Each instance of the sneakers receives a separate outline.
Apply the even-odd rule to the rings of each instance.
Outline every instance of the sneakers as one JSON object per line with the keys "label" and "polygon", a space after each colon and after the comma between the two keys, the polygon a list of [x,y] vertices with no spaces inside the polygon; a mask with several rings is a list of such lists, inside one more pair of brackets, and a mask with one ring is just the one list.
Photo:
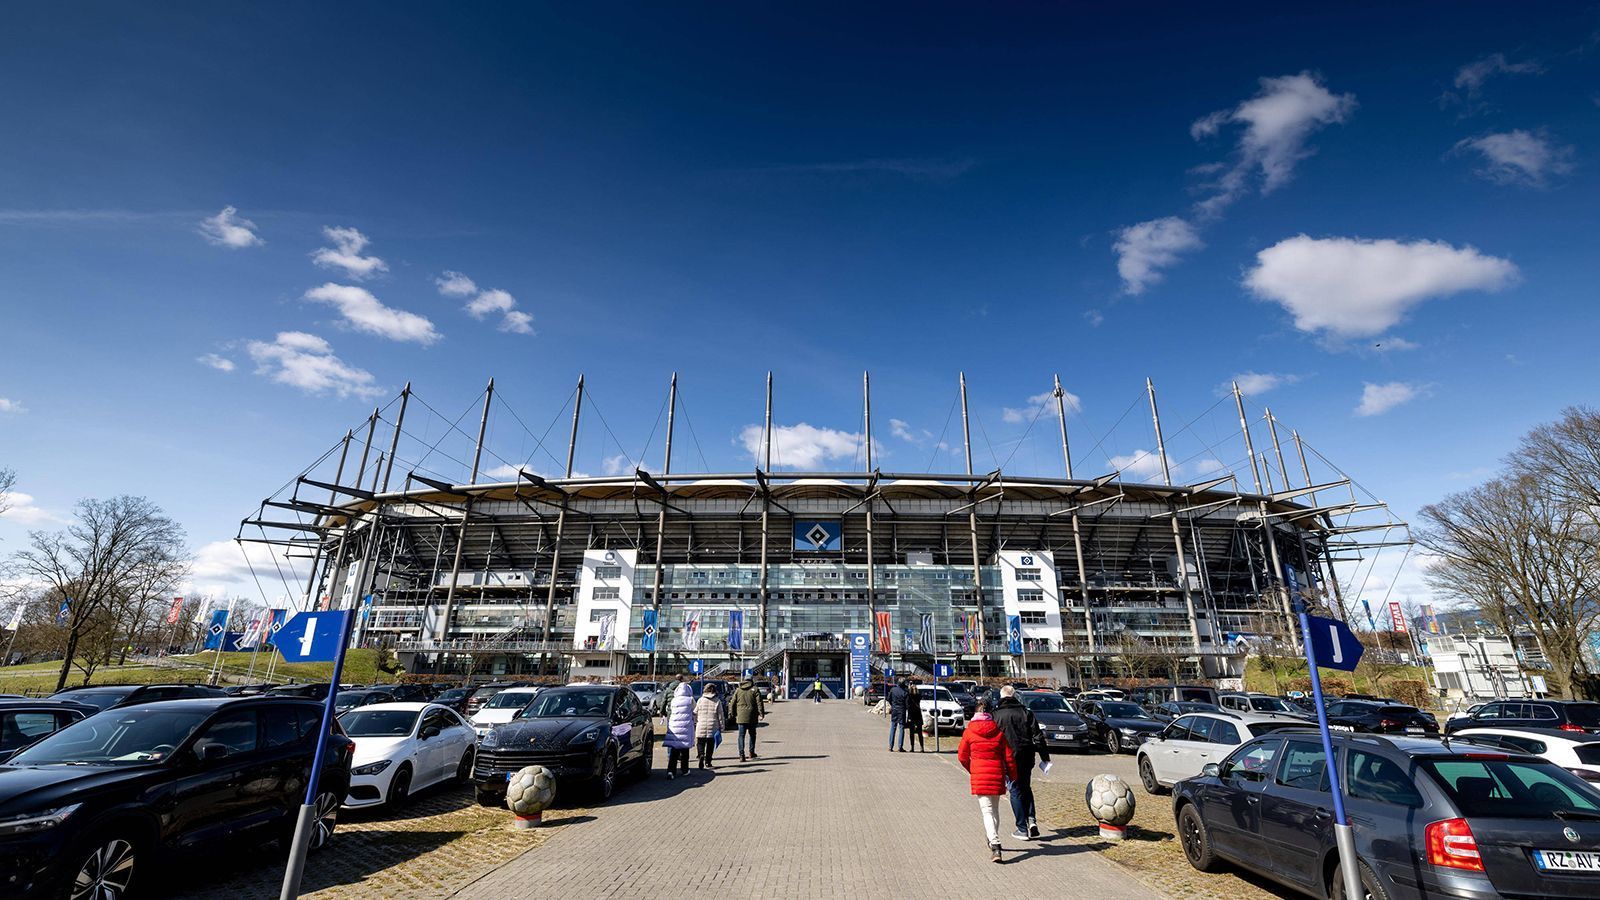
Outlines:
{"label": "sneakers", "polygon": [[1012,836],[1021,840],[1029,840],[1031,836],[1025,831],[1019,828],[1013,832]]}
{"label": "sneakers", "polygon": [[1033,820],[1029,820],[1028,825],[1028,836],[1032,839],[1036,839],[1040,837],[1040,831],[1037,823]]}
{"label": "sneakers", "polygon": [[991,855],[991,861],[995,863],[1002,863],[1002,854],[1001,845],[998,843],[994,843],[990,845]]}
{"label": "sneakers", "polygon": [[669,781],[675,779],[675,773],[670,771],[665,775]]}

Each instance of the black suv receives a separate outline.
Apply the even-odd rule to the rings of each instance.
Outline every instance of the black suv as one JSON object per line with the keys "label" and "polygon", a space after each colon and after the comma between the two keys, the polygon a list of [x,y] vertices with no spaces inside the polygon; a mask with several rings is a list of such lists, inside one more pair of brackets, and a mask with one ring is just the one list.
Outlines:
{"label": "black suv", "polygon": [[0,699],[0,761],[19,750],[63,728],[97,712],[96,708],[50,700]]}
{"label": "black suv", "polygon": [[[1422,898],[1595,897],[1600,886],[1600,792],[1553,763],[1532,756],[1487,751],[1480,746],[1431,738],[1386,737],[1344,733],[1332,738],[1355,840],[1361,877],[1369,897],[1414,900]],[[1318,735],[1275,733],[1243,743],[1221,763],[1206,765],[1201,775],[1179,781],[1174,788],[1174,812],[1183,851],[1194,868],[1211,872],[1223,859],[1311,895],[1343,899],[1325,758]]]}
{"label": "black suv", "polygon": [[160,701],[184,699],[219,698],[228,696],[222,689],[200,684],[152,684],[148,685],[97,685],[68,688],[51,695],[50,699],[86,704],[104,710]]}
{"label": "black suv", "polygon": [[1465,728],[1485,727],[1508,728],[1550,728],[1577,733],[1600,733],[1600,702],[1584,701],[1508,700],[1487,703],[1468,716],[1459,716],[1446,723],[1446,731],[1452,733]]}
{"label": "black suv", "polygon": [[[15,754],[0,770],[0,882],[7,897],[72,895],[113,900],[151,885],[159,858],[175,852],[236,843],[243,848],[263,839],[290,839],[302,803],[321,726],[322,706],[312,702],[265,698],[222,698],[151,703],[106,711],[65,728]],[[331,836],[340,802],[347,792],[354,743],[340,733],[329,733],[319,788],[311,846],[320,848]]]}
{"label": "black suv", "polygon": [[653,765],[654,740],[651,715],[631,689],[622,686],[578,685],[544,689],[512,721],[497,726],[479,742],[472,772],[478,803],[487,806],[503,805],[508,778],[524,767],[535,765],[547,767],[556,776],[559,792],[588,786],[600,801],[611,797],[618,774],[626,770],[640,777],[648,775]]}
{"label": "black suv", "polygon": [[1327,708],[1327,720],[1331,729],[1370,733],[1425,735],[1436,735],[1439,730],[1436,719],[1413,706],[1374,701],[1348,699],[1331,702]]}

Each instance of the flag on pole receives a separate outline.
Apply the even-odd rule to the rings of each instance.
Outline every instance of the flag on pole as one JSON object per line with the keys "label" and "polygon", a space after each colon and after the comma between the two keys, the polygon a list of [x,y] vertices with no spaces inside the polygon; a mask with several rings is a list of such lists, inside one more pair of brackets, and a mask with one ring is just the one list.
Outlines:
{"label": "flag on pole", "polygon": [[696,651],[700,650],[700,626],[701,610],[691,610],[686,613],[683,629],[682,645],[685,650]]}
{"label": "flag on pole", "polygon": [[600,628],[597,644],[599,650],[614,650],[613,644],[615,636],[616,615],[614,612],[603,615],[599,621]]}
{"label": "flag on pole", "polygon": [[222,645],[230,612],[226,609],[219,609],[211,612],[210,622],[207,628],[204,644],[204,649],[214,650],[219,649]]}
{"label": "flag on pole", "polygon": [[6,627],[7,630],[16,631],[20,626],[23,614],[28,603],[23,602],[19,602],[15,608]]}
{"label": "flag on pole", "polygon": [[61,603],[59,607],[54,620],[56,625],[64,625],[67,623],[70,613],[71,598],[65,598]]}
{"label": "flag on pole", "polygon": [[195,625],[202,625],[206,623],[210,609],[211,602],[209,598],[203,598],[197,603],[197,608],[192,620]]}
{"label": "flag on pole", "polygon": [[642,634],[641,643],[641,649],[646,652],[655,652],[657,648],[657,611],[653,609],[642,610],[641,617]]}
{"label": "flag on pole", "polygon": [[982,652],[981,641],[982,637],[980,617],[978,613],[967,613],[968,625],[967,635],[968,639],[968,652],[975,654]]}
{"label": "flag on pole", "polygon": [[276,636],[286,623],[287,617],[287,608],[275,608],[271,610],[266,622],[266,641],[269,646],[276,646]]}
{"label": "flag on pole", "polygon": [[1401,633],[1408,633],[1408,627],[1403,610],[1399,601],[1389,601],[1389,607],[1392,630]]}
{"label": "flag on pole", "polygon": [[730,650],[742,652],[743,610],[731,610],[728,614],[729,619],[728,630],[728,645]]}
{"label": "flag on pole", "polygon": [[920,625],[920,648],[923,653],[936,653],[933,619],[932,613],[921,614]]}
{"label": "flag on pole", "polygon": [[1020,655],[1023,651],[1020,615],[1009,615],[1007,619],[1007,629],[1009,652],[1014,655]]}
{"label": "flag on pole", "polygon": [[181,615],[184,599],[184,597],[174,597],[164,624],[171,626],[176,624]]}
{"label": "flag on pole", "polygon": [[1376,631],[1374,616],[1369,600],[1362,599],[1362,602],[1369,625],[1369,630]]}
{"label": "flag on pole", "polygon": [[259,616],[251,619],[242,634],[238,643],[239,649],[255,649],[259,647],[262,633],[263,616]]}
{"label": "flag on pole", "polygon": [[876,642],[878,652],[886,654],[892,652],[892,638],[891,634],[892,626],[891,614],[886,611],[876,612]]}

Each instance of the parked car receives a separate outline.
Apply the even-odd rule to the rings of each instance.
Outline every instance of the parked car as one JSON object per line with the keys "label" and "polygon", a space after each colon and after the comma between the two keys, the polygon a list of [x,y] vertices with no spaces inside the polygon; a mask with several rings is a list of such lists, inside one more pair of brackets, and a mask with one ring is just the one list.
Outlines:
{"label": "parked car", "polygon": [[[329,683],[297,683],[277,686],[266,692],[266,696],[283,697],[290,697],[320,701],[325,701],[331,687]],[[345,689],[341,685],[341,690]]]}
{"label": "parked car", "polygon": [[467,700],[477,688],[474,686],[466,686],[445,689],[436,696],[432,702],[445,706],[460,714],[465,715],[466,704]]}
{"label": "parked car", "polygon": [[272,689],[275,685],[268,683],[233,685],[222,688],[223,692],[230,696],[254,696],[263,694]]}
{"label": "parked car", "polygon": [[431,698],[433,693],[428,685],[417,683],[386,683],[371,685],[368,690],[385,692],[393,698],[391,702],[428,702]]}
{"label": "parked car", "polygon": [[774,702],[778,700],[777,692],[774,682],[769,679],[758,679],[754,681],[754,687],[760,694],[764,702]]}
{"label": "parked car", "polygon": [[518,683],[498,682],[479,686],[473,691],[466,702],[466,707],[463,714],[470,718],[486,703],[497,694],[511,687],[517,687],[528,686]]}
{"label": "parked car", "polygon": [[611,798],[619,773],[630,772],[640,777],[648,776],[653,764],[654,739],[651,716],[631,691],[620,687],[594,686],[565,686],[544,690],[516,719],[491,731],[479,744],[472,774],[477,801],[484,806],[503,805],[507,778],[525,766],[540,765],[551,769],[557,780],[559,797],[572,790],[590,789],[599,801]]}
{"label": "parked car", "polygon": [[1187,714],[1174,720],[1157,737],[1139,745],[1136,754],[1141,781],[1146,791],[1152,794],[1161,794],[1178,781],[1200,774],[1206,764],[1220,761],[1245,741],[1277,731],[1308,728],[1309,724],[1276,716],[1216,711]]}
{"label": "parked car", "polygon": [[1554,729],[1484,727],[1467,729],[1457,732],[1453,738],[1508,751],[1538,756],[1556,764],[1592,784],[1600,784],[1600,736]]}
{"label": "parked car", "polygon": [[50,700],[68,700],[105,710],[167,700],[210,698],[219,698],[228,696],[221,690],[211,686],[196,684],[153,684],[149,685],[96,685],[68,688],[51,695]]}
{"label": "parked car", "polygon": [[[1527,755],[1488,752],[1474,744],[1433,739],[1339,733],[1332,738],[1342,769],[1346,811],[1353,821],[1360,876],[1369,897],[1411,900],[1415,898],[1594,897],[1600,861],[1600,792],[1555,764]],[[1174,808],[1181,845],[1192,867],[1211,872],[1225,860],[1289,887],[1320,897],[1345,898],[1338,863],[1324,753],[1317,735],[1284,733],[1254,739],[1174,788]]]}
{"label": "parked car", "polygon": [[1564,731],[1586,733],[1600,733],[1600,702],[1585,701],[1529,700],[1505,700],[1486,703],[1474,713],[1464,717],[1449,719],[1446,729],[1452,733],[1466,728],[1487,727],[1515,727],[1554,728]]}
{"label": "parked car", "polygon": [[1327,705],[1327,718],[1330,729],[1371,733],[1423,735],[1436,735],[1439,731],[1437,723],[1432,717],[1412,706],[1364,700],[1340,700]]}
{"label": "parked car", "polygon": [[1157,705],[1165,703],[1206,703],[1214,705],[1218,702],[1218,693],[1214,688],[1204,685],[1184,684],[1186,685],[1165,685],[1151,686],[1141,689],[1149,705]]}
{"label": "parked car", "polygon": [[914,687],[921,710],[924,728],[930,731],[936,723],[941,730],[952,730],[964,728],[967,721],[961,706],[948,689],[941,685],[937,689],[930,685],[918,685]]}
{"label": "parked car", "polygon": [[507,688],[498,692],[469,717],[471,724],[480,739],[496,726],[510,721],[545,688],[531,686]]}
{"label": "parked car", "polygon": [[1202,702],[1167,702],[1159,705],[1149,710],[1153,717],[1164,722],[1170,722],[1178,717],[1189,713],[1204,712],[1222,712],[1221,708],[1214,704]]}
{"label": "parked car", "polygon": [[654,681],[634,681],[627,686],[633,691],[640,701],[648,709],[654,708],[660,687],[659,683]]}
{"label": "parked car", "polygon": [[73,703],[20,698],[16,699],[0,699],[0,760],[96,712],[93,708]]}
{"label": "parked car", "polygon": [[1450,712],[1447,718],[1445,727],[1447,732],[1451,730],[1449,723],[1461,718],[1469,717],[1483,708],[1486,704],[1481,702],[1472,704],[1470,706]]}
{"label": "parked car", "polygon": [[955,682],[949,685],[943,684],[939,685],[948,690],[952,699],[960,705],[964,719],[970,722],[976,711],[977,697],[971,692],[960,687]]}
{"label": "parked car", "polygon": [[1239,693],[1220,693],[1217,703],[1224,710],[1235,712],[1263,714],[1275,714],[1291,716],[1302,720],[1306,720],[1306,713],[1283,698],[1261,693]]}
{"label": "parked car", "polygon": [[1078,703],[1078,712],[1088,726],[1091,740],[1103,746],[1111,753],[1133,752],[1140,744],[1160,733],[1166,726],[1137,704],[1131,702],[1092,699]]}
{"label": "parked car", "polygon": [[979,686],[977,680],[965,679],[954,679],[947,681],[944,685],[954,690],[958,689],[972,695],[977,696]]}
{"label": "parked car", "polygon": [[355,743],[349,789],[342,803],[347,808],[402,804],[413,791],[449,780],[464,781],[470,776],[477,736],[469,723],[453,710],[438,704],[407,702],[371,704],[354,709],[338,717],[342,729]]}
{"label": "parked car", "polygon": [[[0,770],[0,881],[7,897],[75,897],[116,898],[155,886],[160,861],[178,851],[205,848],[246,856],[263,840],[291,838],[321,731],[322,708],[314,703],[279,699],[218,697],[142,704],[108,710],[64,728],[14,755]],[[336,824],[339,802],[348,788],[353,742],[337,732],[322,736],[326,746],[310,843],[314,850],[328,843]]]}
{"label": "parked car", "polygon": [[1064,698],[1054,691],[1019,691],[1017,697],[1034,715],[1044,736],[1047,748],[1052,751],[1086,749],[1090,744],[1089,728],[1084,719],[1071,709]]}
{"label": "parked car", "polygon": [[395,702],[387,692],[367,689],[357,689],[353,690],[340,690],[335,697],[335,714],[338,715],[355,708],[374,704]]}

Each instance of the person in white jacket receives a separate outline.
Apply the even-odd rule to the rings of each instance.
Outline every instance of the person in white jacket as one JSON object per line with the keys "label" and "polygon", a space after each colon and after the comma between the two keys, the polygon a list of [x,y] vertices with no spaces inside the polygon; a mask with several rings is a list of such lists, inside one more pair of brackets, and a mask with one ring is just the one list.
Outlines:
{"label": "person in white jacket", "polygon": [[695,742],[696,722],[695,699],[691,685],[680,680],[673,688],[668,706],[665,744],[668,750],[667,777],[671,780],[678,772],[687,775],[689,764],[689,751]]}

